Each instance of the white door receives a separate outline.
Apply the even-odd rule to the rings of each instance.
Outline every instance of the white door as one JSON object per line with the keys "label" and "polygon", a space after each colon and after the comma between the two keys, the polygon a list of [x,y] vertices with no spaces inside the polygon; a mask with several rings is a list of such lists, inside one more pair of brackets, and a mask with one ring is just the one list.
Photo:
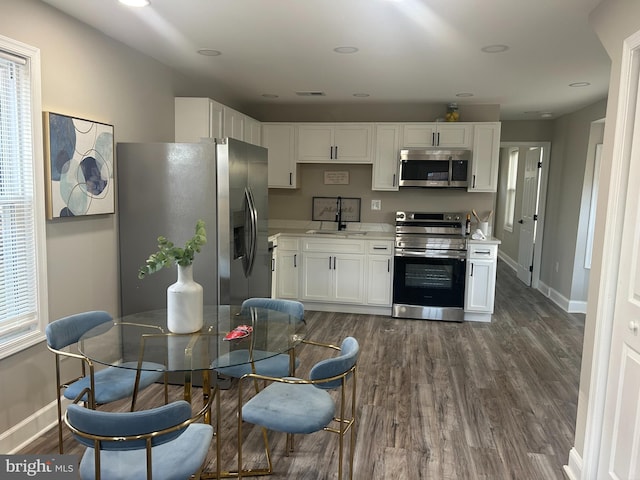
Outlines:
{"label": "white door", "polygon": [[631,141],[630,150],[621,153],[624,163],[629,165],[629,173],[619,183],[621,189],[626,188],[626,201],[623,205],[623,226],[618,269],[618,277],[614,309],[610,360],[609,364],[598,479],[640,479],[640,266],[640,136],[640,99],[639,93],[640,43],[640,34],[636,34],[635,53],[631,52],[633,66],[627,74],[623,73],[621,81],[629,80],[628,87],[622,89],[621,98],[628,96],[626,103],[629,114],[618,127],[625,131],[621,144]]}
{"label": "white door", "polygon": [[533,257],[536,226],[536,216],[537,210],[539,177],[538,173],[540,170],[539,166],[541,159],[542,149],[538,147],[528,149],[525,158],[521,217],[519,221],[520,227],[517,276],[524,283],[528,286],[531,286],[533,263]]}

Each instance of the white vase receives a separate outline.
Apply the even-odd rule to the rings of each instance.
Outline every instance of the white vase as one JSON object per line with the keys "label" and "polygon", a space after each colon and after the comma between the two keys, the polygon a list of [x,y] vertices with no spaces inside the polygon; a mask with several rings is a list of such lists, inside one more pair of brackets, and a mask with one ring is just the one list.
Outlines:
{"label": "white vase", "polygon": [[193,274],[192,265],[186,266],[182,266],[178,265],[178,281],[167,288],[167,327],[171,333],[193,333],[199,331],[203,325],[203,290],[202,286],[193,280]]}

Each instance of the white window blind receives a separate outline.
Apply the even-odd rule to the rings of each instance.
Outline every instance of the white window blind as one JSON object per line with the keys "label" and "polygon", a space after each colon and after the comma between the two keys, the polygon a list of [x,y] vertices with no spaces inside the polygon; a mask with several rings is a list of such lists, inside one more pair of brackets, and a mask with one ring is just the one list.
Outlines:
{"label": "white window blind", "polygon": [[34,147],[42,140],[34,138],[34,132],[41,132],[41,128],[34,128],[34,122],[41,122],[40,118],[34,118],[34,97],[39,104],[39,94],[34,96],[33,87],[33,72],[31,59],[3,49],[3,38],[0,38],[0,356],[6,356],[42,338],[43,315],[42,308],[43,252],[44,246],[43,229],[38,227],[43,215],[38,189],[41,183],[36,177],[42,170],[35,165],[43,159],[33,157],[43,149]]}

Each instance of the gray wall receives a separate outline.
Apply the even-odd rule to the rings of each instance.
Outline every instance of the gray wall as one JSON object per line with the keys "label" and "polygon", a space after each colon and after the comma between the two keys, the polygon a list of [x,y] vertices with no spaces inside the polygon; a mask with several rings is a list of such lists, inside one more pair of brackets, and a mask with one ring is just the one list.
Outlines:
{"label": "gray wall", "polygon": [[[578,229],[588,148],[592,122],[604,118],[606,110],[606,101],[603,100],[572,114],[562,117],[555,121],[552,143],[547,196],[547,207],[540,276],[541,281],[568,299],[572,299],[573,290],[575,253],[578,242]],[[586,300],[585,296],[575,300]]]}
{"label": "gray wall", "polygon": [[[157,62],[117,43],[36,0],[3,0],[0,18],[0,32],[4,35],[41,49],[42,83],[42,110],[78,116],[114,125],[115,141],[173,141],[173,95],[171,70]],[[117,224],[115,215],[102,215],[93,217],[47,221],[47,256],[50,320],[83,310],[102,309],[118,315],[118,269]],[[0,384],[12,387],[0,389],[0,433],[46,406],[55,399],[54,369],[51,355],[43,343],[0,361]]]}

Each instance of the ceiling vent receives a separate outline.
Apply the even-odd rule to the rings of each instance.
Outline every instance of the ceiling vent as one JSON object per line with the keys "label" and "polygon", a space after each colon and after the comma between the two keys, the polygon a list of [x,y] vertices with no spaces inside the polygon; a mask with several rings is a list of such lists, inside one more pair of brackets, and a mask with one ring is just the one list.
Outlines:
{"label": "ceiling vent", "polygon": [[316,97],[325,96],[327,95],[323,92],[319,91],[301,91],[297,92],[296,91],[296,95],[301,96]]}

